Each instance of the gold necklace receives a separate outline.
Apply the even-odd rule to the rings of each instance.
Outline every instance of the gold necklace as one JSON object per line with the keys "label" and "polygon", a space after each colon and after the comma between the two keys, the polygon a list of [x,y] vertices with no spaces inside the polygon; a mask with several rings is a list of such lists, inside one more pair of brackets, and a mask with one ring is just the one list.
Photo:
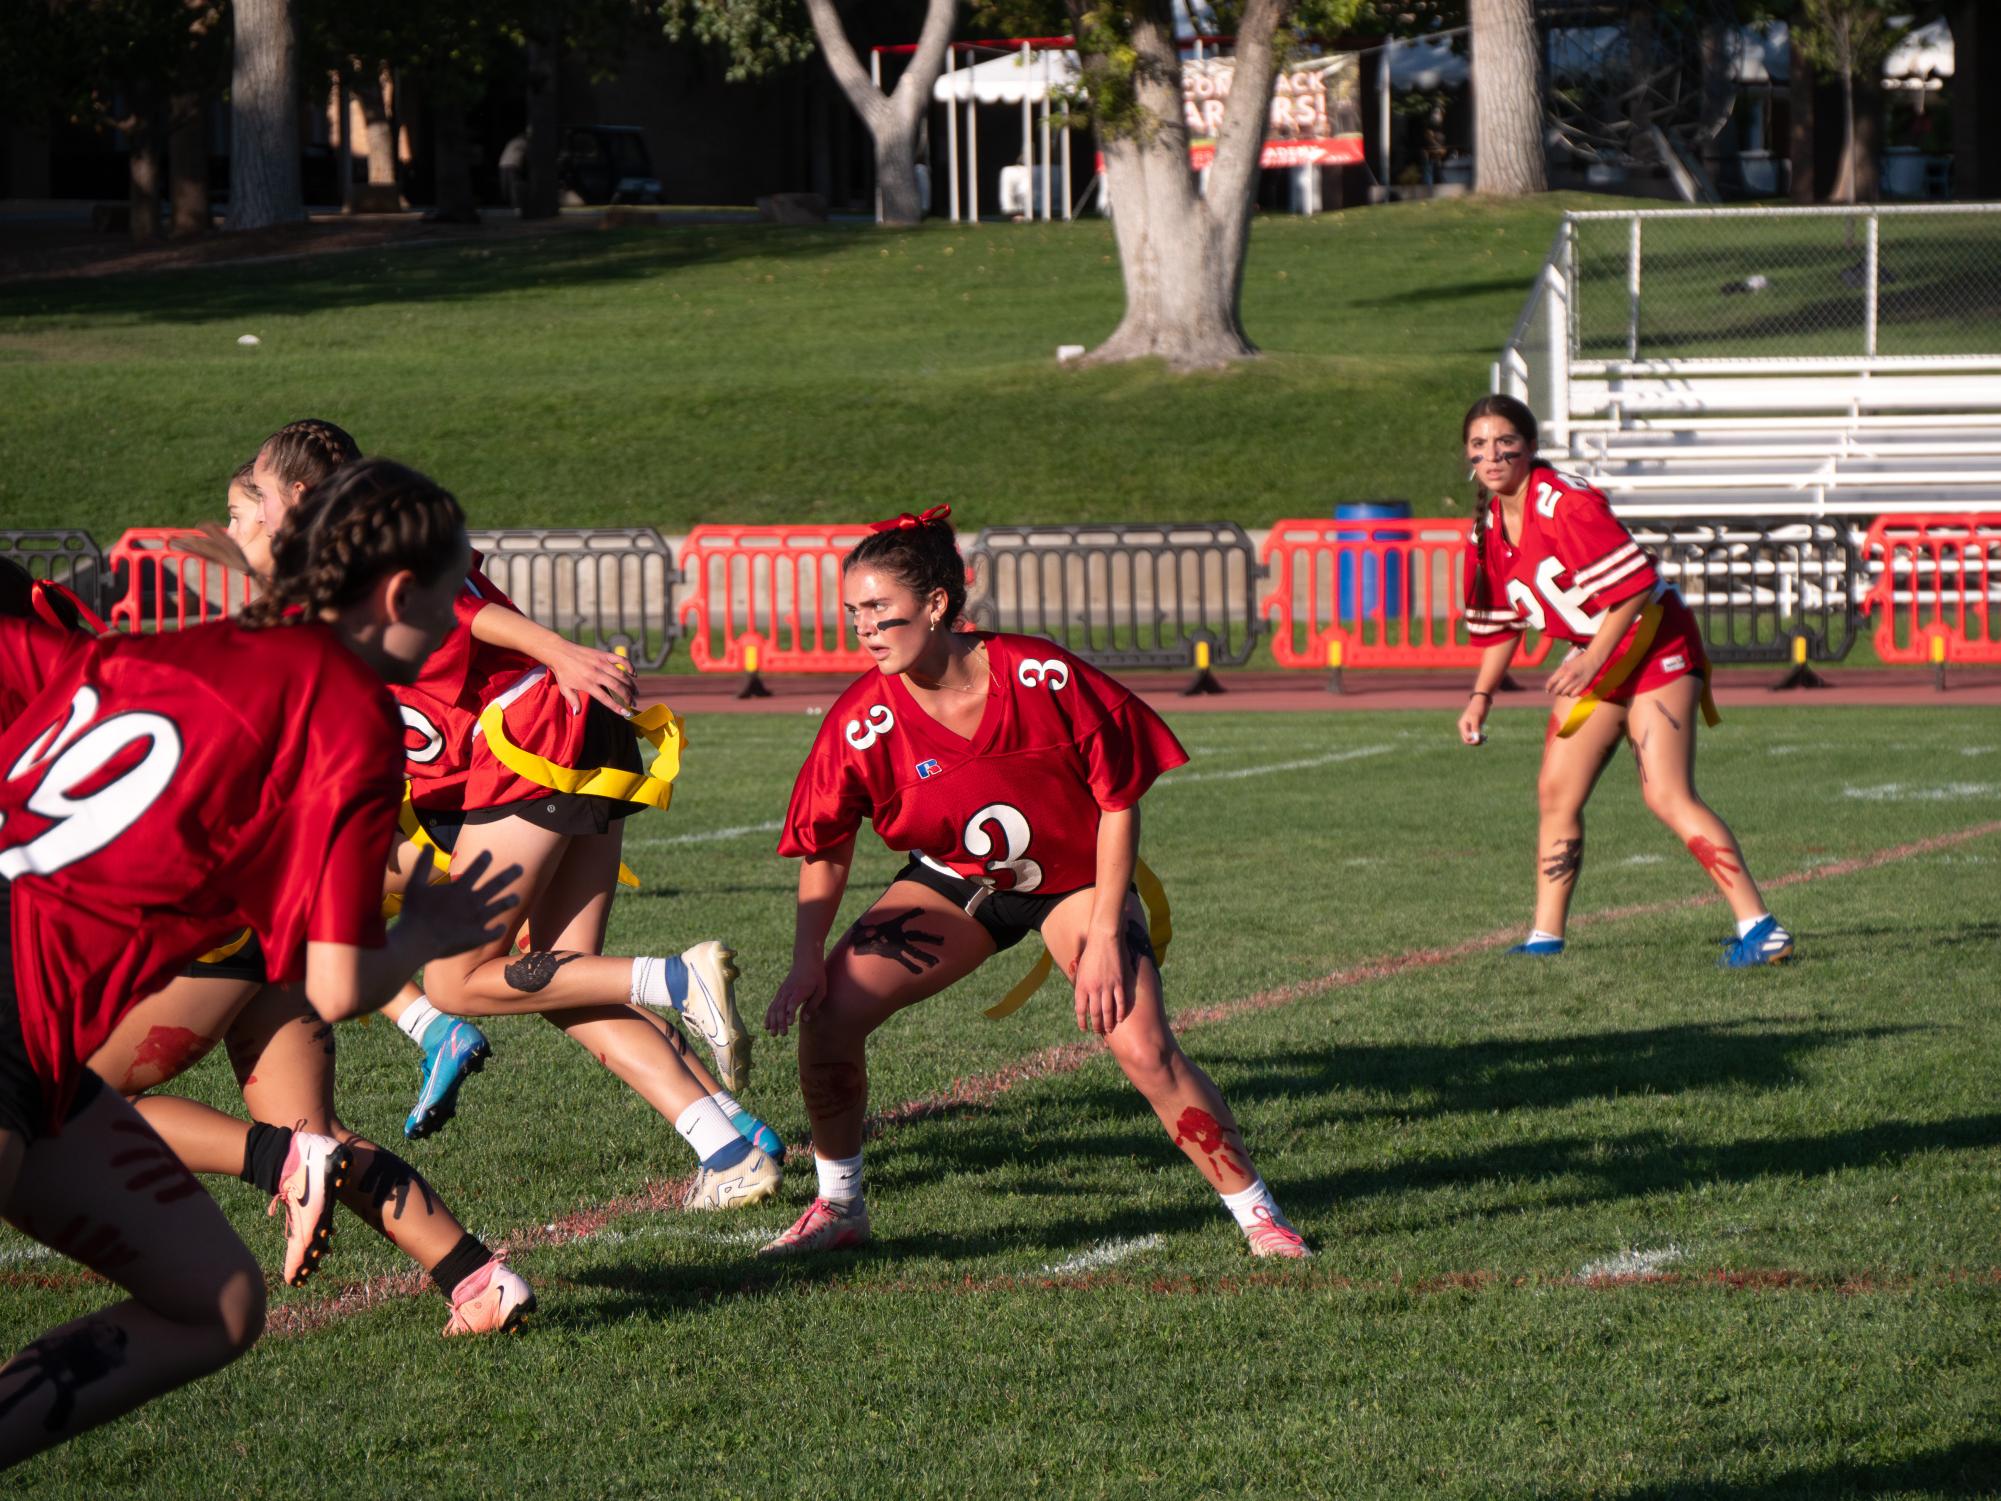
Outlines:
{"label": "gold necklace", "polygon": [[[911,674],[906,674],[914,685],[927,691],[936,692],[958,692],[966,694],[975,694],[983,696],[987,693],[990,681],[990,667],[986,678],[977,687],[958,687],[940,682],[928,682]],[[984,644],[975,646],[967,655],[980,657],[982,667],[986,667]]]}

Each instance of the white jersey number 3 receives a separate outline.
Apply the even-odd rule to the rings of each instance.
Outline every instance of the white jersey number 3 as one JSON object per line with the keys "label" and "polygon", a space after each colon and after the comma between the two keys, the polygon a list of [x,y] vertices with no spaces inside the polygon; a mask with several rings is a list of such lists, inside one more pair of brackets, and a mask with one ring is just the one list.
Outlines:
{"label": "white jersey number 3", "polygon": [[[79,733],[80,727],[95,715],[99,701],[96,691],[86,686],[77,691],[66,721],[28,749],[7,774],[11,782],[47,764],[40,781],[26,801],[26,809],[52,822],[52,826],[24,845],[0,851],[0,878],[55,872],[104,848],[138,820],[163,792],[181,758],[183,746],[175,724],[161,715],[139,711],[116,714]],[[145,752],[114,779],[79,797],[78,789],[100,781],[103,768],[143,741]]]}
{"label": "white jersey number 3", "polygon": [[1025,857],[1032,834],[1027,819],[1019,809],[1004,803],[994,803],[981,808],[969,819],[962,837],[963,846],[970,855],[985,860],[994,852],[995,843],[985,826],[990,823],[1000,830],[1005,851],[1000,858],[989,860],[986,867],[989,872],[1010,871],[1014,878],[1010,890],[1026,893],[1036,890],[1042,882],[1043,872],[1038,863]]}

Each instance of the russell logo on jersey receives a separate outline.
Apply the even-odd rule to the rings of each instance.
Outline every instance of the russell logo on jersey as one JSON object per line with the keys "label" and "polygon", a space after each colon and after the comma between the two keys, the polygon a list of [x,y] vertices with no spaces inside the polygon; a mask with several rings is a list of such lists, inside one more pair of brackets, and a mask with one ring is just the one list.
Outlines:
{"label": "russell logo on jersey", "polygon": [[927,759],[918,763],[915,767],[916,774],[921,779],[927,779],[939,773],[941,769],[940,763],[935,759]]}

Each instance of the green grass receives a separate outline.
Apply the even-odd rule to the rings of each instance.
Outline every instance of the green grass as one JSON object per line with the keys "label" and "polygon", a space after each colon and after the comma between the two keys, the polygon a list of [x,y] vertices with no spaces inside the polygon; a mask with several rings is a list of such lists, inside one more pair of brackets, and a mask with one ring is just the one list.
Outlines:
{"label": "green grass", "polygon": [[1116,324],[1123,296],[1108,224],[800,230],[745,226],[646,228],[0,288],[0,513],[8,527],[83,526],[108,545],[126,526],[178,524],[221,512],[225,479],[270,429],[304,414],[335,418],[371,449],[420,465],[457,492],[477,526],[653,525],[675,533],[698,521],[858,520],[946,500],[966,526],[1043,521],[1230,520],[1256,525],[1355,499],[1402,496],[1430,515],[1468,503],[1456,425],[1513,325],[1563,208],[1588,200],[1557,196],[1517,203],[1433,202],[1255,222],[1245,280],[1244,321],[1269,358],[1218,377],[1175,377],[1157,368],[1067,371],[1053,363],[1057,344],[1097,342]]}
{"label": "green grass", "polygon": [[[1226,1219],[1105,1058],[885,1132],[868,1150],[877,1247],[818,1266],[770,1268],[750,1253],[810,1196],[810,1172],[794,1171],[781,1204],[714,1219],[634,1212],[597,1237],[518,1253],[546,1312],[521,1340],[441,1345],[442,1301],[395,1298],[312,1335],[271,1337],[230,1370],[8,1476],[24,1496],[999,1495],[1594,1497],[1976,1496],[2001,1490],[1995,1391],[2001,1390],[2001,1116],[1994,1099],[1997,832],[1772,891],[1802,950],[1793,967],[1731,976],[1711,967],[1723,910],[1674,905],[1704,889],[1700,872],[1643,810],[1622,759],[1594,801],[1579,912],[1647,911],[1581,925],[1564,961],[1525,967],[1490,952],[1412,968],[1188,1031],[1187,1044],[1233,1101],[1263,1172],[1321,1252],[1307,1267],[1253,1268]],[[1146,850],[1175,897],[1170,1004],[1213,1004],[1524,922],[1539,717],[1506,707],[1484,751],[1463,750],[1438,715],[1197,715],[1176,720],[1195,764],[1148,797]],[[1989,711],[1778,708],[1736,712],[1702,744],[1702,783],[1767,883],[2001,819],[2001,740]],[[538,1022],[495,1025],[496,1057],[449,1131],[410,1154],[473,1227],[496,1238],[685,1172],[687,1151],[636,1099]],[[675,843],[775,820],[815,720],[732,716],[700,720],[672,814],[632,824],[627,852],[647,889],[618,903],[613,948],[656,952],[723,931],[743,948],[746,1010],[762,1008],[788,949],[792,874],[765,831]],[[977,1015],[1030,961],[1020,951],[886,1027],[872,1051],[873,1106],[885,1110],[1076,1037],[1058,988],[999,1025]],[[359,1130],[394,1137],[417,1072],[408,1042],[383,1024],[342,1029],[342,1109]],[[0,1237],[0,1346],[103,1300],[102,1286],[38,1286],[12,1235]],[[351,1220],[322,1281],[277,1303],[314,1302],[400,1263]],[[761,1042],[749,1101],[790,1136],[804,1128],[786,1043]],[[1621,1252],[1673,1247],[1675,1281],[1583,1286],[1582,1269]],[[267,1263],[277,1247],[252,1190],[223,1181],[214,1192]],[[1093,1249],[1158,1236],[1100,1271],[1049,1271]],[[894,868],[878,848],[859,862],[850,915]],[[190,1091],[226,1100],[224,1067],[210,1060]]]}

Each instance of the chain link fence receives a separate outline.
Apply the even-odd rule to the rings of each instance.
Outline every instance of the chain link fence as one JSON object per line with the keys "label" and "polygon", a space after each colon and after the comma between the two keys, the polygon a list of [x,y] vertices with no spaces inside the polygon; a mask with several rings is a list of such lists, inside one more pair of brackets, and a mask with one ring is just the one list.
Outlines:
{"label": "chain link fence", "polygon": [[1986,355],[2001,351],[2001,204],[1791,209],[1592,211],[1567,215],[1568,247],[1553,263],[1565,272],[1572,303],[1572,355],[1581,361]]}

